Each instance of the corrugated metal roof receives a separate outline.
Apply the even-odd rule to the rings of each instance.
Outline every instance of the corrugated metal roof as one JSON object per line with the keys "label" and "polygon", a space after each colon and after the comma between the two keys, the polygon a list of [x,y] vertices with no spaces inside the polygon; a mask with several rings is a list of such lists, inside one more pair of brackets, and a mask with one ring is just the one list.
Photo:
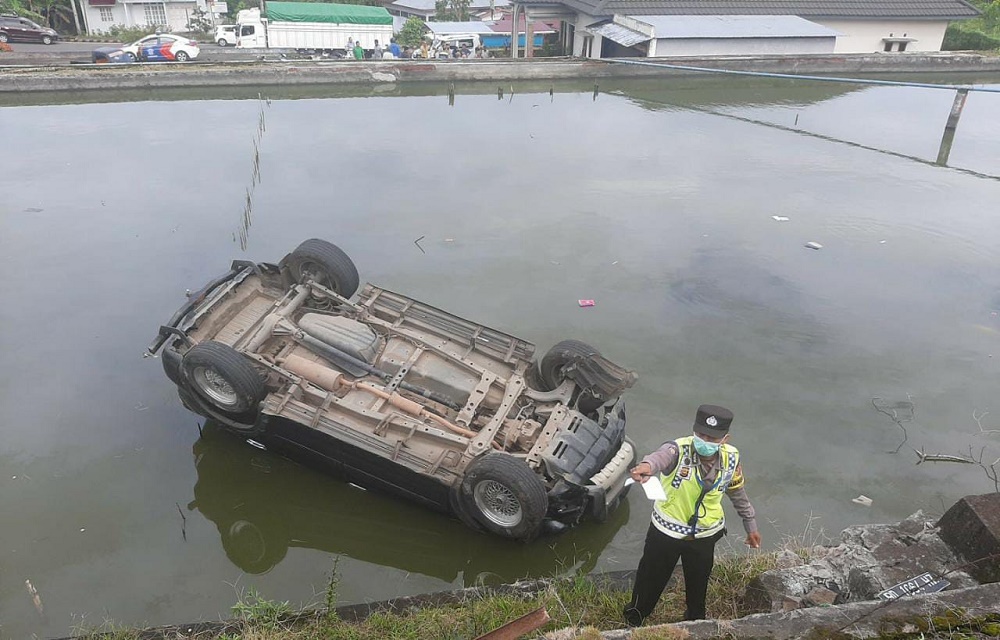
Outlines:
{"label": "corrugated metal roof", "polygon": [[652,39],[648,36],[613,22],[607,21],[602,21],[586,26],[585,29],[592,33],[609,39],[625,47],[630,47]]}
{"label": "corrugated metal roof", "polygon": [[949,19],[976,17],[980,12],[966,0],[511,0],[519,4],[530,5],[545,5],[562,4],[593,16],[628,15],[794,15],[807,17],[875,19],[880,18]]}
{"label": "corrugated metal roof", "polygon": [[432,21],[424,23],[431,32],[439,35],[452,34],[469,34],[473,33],[480,34],[492,34],[495,32],[485,23],[480,21],[458,22],[435,22]]}
{"label": "corrugated metal roof", "polygon": [[796,37],[837,37],[839,33],[831,29],[796,16],[748,16],[744,15],[724,16],[704,16],[644,15],[630,17],[652,26],[656,38],[755,38],[762,37],[773,38]]}
{"label": "corrugated metal roof", "polygon": [[[436,4],[435,0],[397,0],[385,5],[388,8],[396,7],[402,9],[409,9],[432,13],[436,10]],[[469,9],[471,10],[490,9],[490,0],[470,0]],[[505,7],[509,5],[509,0],[494,0],[494,8]]]}

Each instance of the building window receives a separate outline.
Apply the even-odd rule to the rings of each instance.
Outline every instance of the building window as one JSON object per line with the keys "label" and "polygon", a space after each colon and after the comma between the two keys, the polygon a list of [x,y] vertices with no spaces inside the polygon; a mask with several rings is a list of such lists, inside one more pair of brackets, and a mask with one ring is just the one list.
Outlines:
{"label": "building window", "polygon": [[100,21],[107,23],[113,22],[113,11],[112,7],[107,7],[103,6],[99,7]]}
{"label": "building window", "polygon": [[165,11],[164,4],[160,3],[153,3],[151,4],[144,4],[144,11],[146,24],[152,26],[160,26],[167,27],[167,22]]}

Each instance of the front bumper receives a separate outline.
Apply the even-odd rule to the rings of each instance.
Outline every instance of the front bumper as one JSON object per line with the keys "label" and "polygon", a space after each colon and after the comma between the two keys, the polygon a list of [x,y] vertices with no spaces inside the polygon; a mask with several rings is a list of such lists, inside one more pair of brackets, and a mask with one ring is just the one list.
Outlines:
{"label": "front bumper", "polygon": [[605,521],[620,501],[626,490],[625,482],[636,460],[636,448],[625,436],[625,401],[621,398],[608,411],[600,424],[581,416],[573,420],[571,427],[553,439],[542,456],[542,460],[550,474],[560,479],[549,492],[549,504],[548,519],[574,525],[585,515],[599,521]]}
{"label": "front bumper", "polygon": [[625,482],[628,478],[630,469],[634,466],[636,458],[636,450],[634,446],[629,440],[625,440],[619,450],[608,464],[590,479],[591,484],[586,487],[591,498],[591,515],[598,521],[605,521],[618,503],[626,488]]}

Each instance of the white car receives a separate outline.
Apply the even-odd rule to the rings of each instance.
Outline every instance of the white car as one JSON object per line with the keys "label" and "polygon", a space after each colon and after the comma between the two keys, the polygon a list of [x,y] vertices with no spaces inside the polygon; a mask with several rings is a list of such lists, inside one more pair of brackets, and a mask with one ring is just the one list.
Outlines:
{"label": "white car", "polygon": [[236,44],[237,38],[237,25],[218,25],[216,29],[214,37],[216,42],[220,47],[224,47]]}
{"label": "white car", "polygon": [[184,62],[196,59],[200,52],[198,43],[182,36],[171,34],[154,34],[142,38],[134,43],[122,47],[125,56],[133,61],[173,61]]}

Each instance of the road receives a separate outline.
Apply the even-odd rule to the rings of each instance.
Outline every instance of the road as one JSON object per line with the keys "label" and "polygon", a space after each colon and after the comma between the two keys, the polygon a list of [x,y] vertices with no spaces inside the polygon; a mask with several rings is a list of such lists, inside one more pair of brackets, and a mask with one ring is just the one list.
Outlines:
{"label": "road", "polygon": [[[90,62],[92,50],[101,47],[119,47],[123,43],[105,42],[58,42],[51,45],[46,45],[38,43],[10,43],[14,51],[0,55],[0,65],[21,65],[26,64],[59,65],[74,62]],[[216,61],[230,59],[234,56],[238,57],[233,47],[223,48],[213,43],[198,43],[201,50],[198,61]]]}
{"label": "road", "polygon": [[89,53],[94,49],[101,46],[116,46],[122,43],[75,42],[58,42],[51,45],[28,43],[12,42],[10,44],[15,53],[44,53],[54,55],[79,53],[84,52]]}

